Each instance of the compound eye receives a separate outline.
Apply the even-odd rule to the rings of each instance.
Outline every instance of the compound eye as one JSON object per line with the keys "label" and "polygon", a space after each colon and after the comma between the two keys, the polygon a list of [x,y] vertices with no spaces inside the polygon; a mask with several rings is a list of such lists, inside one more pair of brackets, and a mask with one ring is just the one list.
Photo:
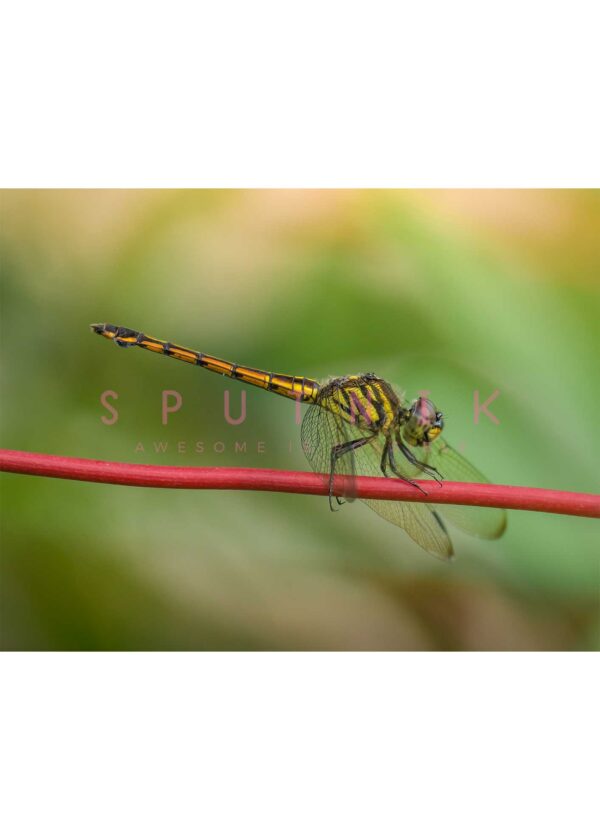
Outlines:
{"label": "compound eye", "polygon": [[414,411],[416,417],[423,422],[433,422],[437,415],[435,407],[433,403],[429,399],[421,397],[415,402]]}

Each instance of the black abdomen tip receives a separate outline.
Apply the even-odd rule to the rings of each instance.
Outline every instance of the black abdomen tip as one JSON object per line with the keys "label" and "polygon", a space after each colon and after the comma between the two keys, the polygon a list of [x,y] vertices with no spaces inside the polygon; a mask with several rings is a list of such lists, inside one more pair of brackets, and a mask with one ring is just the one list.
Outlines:
{"label": "black abdomen tip", "polygon": [[[107,331],[114,332],[114,340],[117,345],[123,347],[135,346],[139,340],[139,333],[126,327],[113,327],[110,325],[106,325]],[[135,339],[135,341],[127,340],[129,339]]]}

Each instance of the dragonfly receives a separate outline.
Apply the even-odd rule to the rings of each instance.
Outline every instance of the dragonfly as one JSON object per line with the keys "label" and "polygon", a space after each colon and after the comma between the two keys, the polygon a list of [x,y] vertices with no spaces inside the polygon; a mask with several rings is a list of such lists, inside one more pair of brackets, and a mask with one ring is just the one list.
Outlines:
{"label": "dragonfly", "polygon": [[[313,378],[286,375],[232,363],[211,355],[158,339],[128,328],[107,323],[91,325],[91,331],[123,347],[138,347],[176,359],[308,405],[301,427],[302,448],[313,470],[326,477],[330,508],[334,510],[345,501],[353,502],[356,497],[355,478],[360,475],[393,477],[414,486],[427,496],[426,490],[417,483],[419,478],[484,483],[489,482],[469,461],[447,443],[443,436],[444,417],[429,398],[420,396],[410,402],[388,382],[372,373],[335,377],[322,382]],[[452,558],[453,548],[444,520],[448,521],[466,533],[482,538],[495,539],[501,536],[506,526],[506,512],[500,509],[443,505],[443,515],[432,503],[367,499],[360,499],[382,518],[401,528],[427,552],[443,559]],[[343,498],[334,494],[336,476],[343,476]]]}

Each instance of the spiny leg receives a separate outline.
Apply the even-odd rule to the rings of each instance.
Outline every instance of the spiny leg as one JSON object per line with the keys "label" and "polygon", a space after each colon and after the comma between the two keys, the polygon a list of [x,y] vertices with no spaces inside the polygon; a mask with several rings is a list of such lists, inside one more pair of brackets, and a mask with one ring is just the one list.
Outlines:
{"label": "spiny leg", "polygon": [[395,476],[419,490],[425,495],[428,493],[416,482],[403,476],[397,466],[393,453],[393,447],[392,443],[389,439],[386,443],[386,447],[389,465]]}
{"label": "spiny leg", "polygon": [[439,471],[434,467],[432,467],[418,460],[402,441],[398,440],[398,445],[401,451],[410,463],[414,466],[418,467],[427,475],[437,481],[440,486],[443,484],[441,480],[443,477]]}
{"label": "spiny leg", "polygon": [[387,473],[387,469],[389,456],[389,451],[391,447],[391,442],[389,438],[386,438],[385,443],[383,450],[380,464],[380,468],[384,476],[388,477]]}
{"label": "spiny leg", "polygon": [[[335,445],[331,450],[329,486],[329,502],[331,511],[335,513],[335,509],[332,504],[333,490],[333,486],[335,475],[335,469],[337,461],[346,454],[359,448],[370,441],[372,437],[362,437],[352,441],[348,441]],[[341,506],[342,500],[336,496],[336,500]]]}

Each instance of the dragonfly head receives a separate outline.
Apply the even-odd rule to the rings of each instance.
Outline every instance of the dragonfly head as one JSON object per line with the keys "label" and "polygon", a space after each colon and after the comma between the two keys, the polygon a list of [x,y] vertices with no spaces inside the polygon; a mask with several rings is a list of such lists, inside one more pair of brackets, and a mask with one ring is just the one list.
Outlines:
{"label": "dragonfly head", "polygon": [[432,401],[424,397],[418,397],[411,405],[407,413],[402,435],[410,446],[420,446],[430,443],[438,437],[442,431],[444,426],[442,413],[438,412]]}

